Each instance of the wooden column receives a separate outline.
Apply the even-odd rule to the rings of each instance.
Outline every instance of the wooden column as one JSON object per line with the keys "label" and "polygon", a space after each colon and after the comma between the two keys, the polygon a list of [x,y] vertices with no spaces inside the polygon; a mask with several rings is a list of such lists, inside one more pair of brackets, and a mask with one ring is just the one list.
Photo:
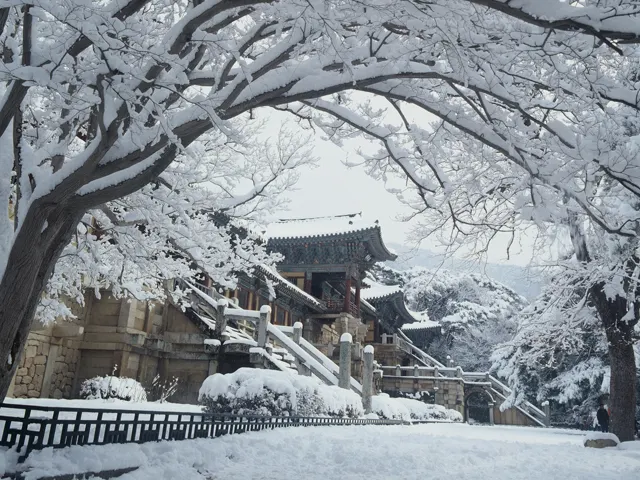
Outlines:
{"label": "wooden column", "polygon": [[349,307],[351,302],[351,290],[352,280],[350,274],[346,277],[345,288],[345,294],[343,311],[347,313],[351,312],[350,311]]}

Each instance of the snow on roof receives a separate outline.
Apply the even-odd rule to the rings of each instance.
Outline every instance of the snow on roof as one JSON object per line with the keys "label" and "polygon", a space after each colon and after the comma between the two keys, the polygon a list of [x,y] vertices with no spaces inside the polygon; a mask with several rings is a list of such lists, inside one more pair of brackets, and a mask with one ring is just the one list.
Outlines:
{"label": "snow on roof", "polygon": [[265,264],[260,265],[260,267],[265,273],[271,276],[277,282],[277,286],[280,286],[290,291],[294,292],[303,297],[313,305],[316,306],[321,306],[322,304],[314,297],[298,287],[279,274],[276,269]]}
{"label": "snow on roof", "polygon": [[397,285],[390,286],[378,284],[361,290],[361,298],[369,300],[386,297],[394,294],[402,292],[401,287]]}
{"label": "snow on roof", "polygon": [[363,286],[368,288],[361,289],[361,298],[368,300],[370,300],[382,298],[399,293],[402,293],[402,288],[398,285],[384,285],[377,282],[369,275],[368,277],[363,280]]}
{"label": "snow on roof", "polygon": [[271,224],[267,227],[264,235],[267,239],[280,238],[300,238],[350,233],[378,227],[377,221],[367,221],[362,218],[361,214],[348,215],[302,219],[282,220]]}
{"label": "snow on roof", "polygon": [[439,323],[434,321],[431,321],[430,319],[427,311],[418,312],[410,310],[408,307],[407,310],[410,314],[416,321],[417,322],[427,322],[434,323],[439,325]]}
{"label": "snow on roof", "polygon": [[416,322],[405,324],[401,327],[403,331],[404,330],[412,330],[427,329],[439,327],[440,325],[437,321],[427,320],[416,321]]}

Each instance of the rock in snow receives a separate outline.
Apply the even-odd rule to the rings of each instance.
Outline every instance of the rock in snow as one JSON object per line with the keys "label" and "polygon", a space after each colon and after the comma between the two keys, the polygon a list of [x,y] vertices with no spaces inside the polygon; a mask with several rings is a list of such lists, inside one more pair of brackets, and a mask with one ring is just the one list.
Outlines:
{"label": "rock in snow", "polygon": [[591,432],[585,436],[583,443],[585,447],[598,448],[617,447],[620,443],[618,438],[615,434],[609,433]]}

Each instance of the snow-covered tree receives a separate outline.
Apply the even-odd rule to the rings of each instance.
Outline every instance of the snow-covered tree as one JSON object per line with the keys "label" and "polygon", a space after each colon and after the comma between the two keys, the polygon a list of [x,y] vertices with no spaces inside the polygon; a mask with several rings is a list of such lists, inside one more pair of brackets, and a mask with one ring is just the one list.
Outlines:
{"label": "snow-covered tree", "polygon": [[[410,206],[439,214],[425,216],[428,228],[452,224],[460,234],[475,233],[480,243],[500,231],[512,231],[521,220],[561,221],[573,212],[614,238],[631,239],[636,237],[634,209],[614,207],[593,192],[600,179],[606,176],[631,198],[638,194],[634,177],[636,144],[619,126],[637,114],[637,85],[631,73],[638,35],[637,6],[614,0],[574,2],[551,1],[421,0],[176,0],[0,0],[0,42],[4,53],[0,65],[0,152],[0,210],[13,202],[15,219],[0,219],[0,393],[6,392],[39,300],[56,262],[87,212],[131,194],[153,182],[208,131],[224,136],[225,142],[250,143],[240,125],[256,108],[276,108],[315,123],[336,139],[362,132],[383,143],[383,152],[366,155],[367,171],[383,179],[399,173],[412,188],[397,192]],[[601,296],[598,309],[616,325],[626,314],[626,294],[620,307]],[[611,332],[617,364],[622,367],[632,361],[622,333]],[[627,410],[630,399],[614,386],[621,384],[612,359],[612,402]],[[441,119],[433,128],[415,124],[412,116],[424,117],[424,111]],[[385,100],[396,118],[385,120],[375,96]],[[614,418],[613,429],[624,440],[633,432]]]}
{"label": "snow-covered tree", "polygon": [[[513,391],[505,403],[505,407],[516,404],[527,398],[539,403],[549,400],[553,403],[552,413],[556,422],[591,428],[596,410],[610,390],[610,371],[607,338],[598,315],[593,306],[586,303],[574,288],[566,289],[573,292],[572,301],[561,302],[557,291],[567,288],[562,282],[570,278],[559,274],[552,278],[542,295],[530,306],[522,311],[517,318],[517,332],[514,338],[497,347],[493,353],[494,369],[499,376],[506,378]],[[637,360],[640,347],[639,341],[635,346]]]}
{"label": "snow-covered tree", "polygon": [[[292,187],[296,180],[298,167],[311,165],[315,161],[305,138],[292,135],[289,130],[284,130],[274,139],[252,145],[226,144],[210,135],[206,140],[193,144],[185,155],[178,156],[172,164],[156,181],[137,192],[90,210],[78,226],[71,243],[66,246],[58,262],[39,305],[37,319],[44,323],[72,314],[68,301],[82,302],[85,288],[109,289],[116,295],[131,295],[139,300],[160,299],[166,294],[165,280],[177,278],[195,282],[203,272],[217,285],[234,288],[238,273],[251,271],[255,265],[272,263],[275,257],[266,253],[264,243],[255,235],[258,225],[268,213],[280,206],[280,193]],[[254,128],[251,124],[245,124],[244,129]]]}
{"label": "snow-covered tree", "polygon": [[448,355],[454,359],[455,363],[468,371],[489,371],[491,364],[490,358],[496,345],[511,340],[516,330],[514,318],[527,304],[526,300],[507,287],[480,274],[451,272],[443,269],[432,270],[419,267],[415,267],[407,270],[399,271],[381,267],[376,273],[381,280],[402,285],[409,306],[412,310],[427,313],[430,320],[439,322],[442,328],[442,334],[428,345],[421,346],[445,364]]}
{"label": "snow-covered tree", "polygon": [[[582,289],[584,300],[592,305],[607,336],[611,371],[610,404],[617,413],[612,419],[612,430],[623,440],[632,440],[634,432],[633,418],[636,405],[634,330],[639,318],[637,278],[640,186],[638,137],[640,85],[638,81],[639,6],[618,0],[566,2],[548,0],[515,2],[470,0],[463,2],[448,2],[449,10],[443,2],[415,3],[416,10],[430,15],[414,34],[432,47],[426,62],[434,67],[421,78],[392,79],[354,88],[359,93],[328,100],[301,102],[309,107],[295,109],[296,115],[313,117],[336,141],[359,133],[378,141],[379,151],[365,150],[365,166],[372,176],[385,180],[402,201],[415,211],[419,237],[435,236],[452,250],[466,243],[482,253],[496,236],[514,235],[520,229],[537,229],[540,250],[562,237],[570,238],[573,250],[571,260],[559,262],[571,276],[570,289]],[[374,99],[381,96],[388,101],[388,109]],[[428,127],[424,118],[435,118]]]}
{"label": "snow-covered tree", "polygon": [[603,395],[609,392],[609,367],[606,337],[596,312],[586,304],[573,315],[569,314],[553,301],[557,296],[549,287],[532,305],[522,311],[517,318],[517,332],[514,338],[498,346],[493,353],[494,369],[497,375],[506,379],[513,392],[505,402],[504,407],[516,404],[527,398],[539,404],[545,401],[552,401],[554,421],[583,426],[591,426],[592,418]]}

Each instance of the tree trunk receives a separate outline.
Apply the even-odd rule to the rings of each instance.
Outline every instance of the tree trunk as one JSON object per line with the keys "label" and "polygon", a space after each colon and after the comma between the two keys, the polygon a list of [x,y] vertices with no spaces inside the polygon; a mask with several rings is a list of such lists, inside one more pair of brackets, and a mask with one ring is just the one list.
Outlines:
{"label": "tree trunk", "polygon": [[636,405],[636,366],[633,345],[633,331],[636,320],[625,321],[621,320],[627,313],[627,300],[621,297],[617,297],[612,301],[607,298],[600,285],[592,290],[592,297],[604,328],[607,336],[611,372],[609,405],[611,413],[610,424],[610,431],[618,436],[621,442],[634,440]]}
{"label": "tree trunk", "polygon": [[4,400],[18,365],[18,361],[27,340],[38,304],[55,265],[63,249],[69,242],[82,214],[78,212],[72,212],[59,207],[40,205],[32,205],[12,246],[4,273],[0,282],[0,401]]}

